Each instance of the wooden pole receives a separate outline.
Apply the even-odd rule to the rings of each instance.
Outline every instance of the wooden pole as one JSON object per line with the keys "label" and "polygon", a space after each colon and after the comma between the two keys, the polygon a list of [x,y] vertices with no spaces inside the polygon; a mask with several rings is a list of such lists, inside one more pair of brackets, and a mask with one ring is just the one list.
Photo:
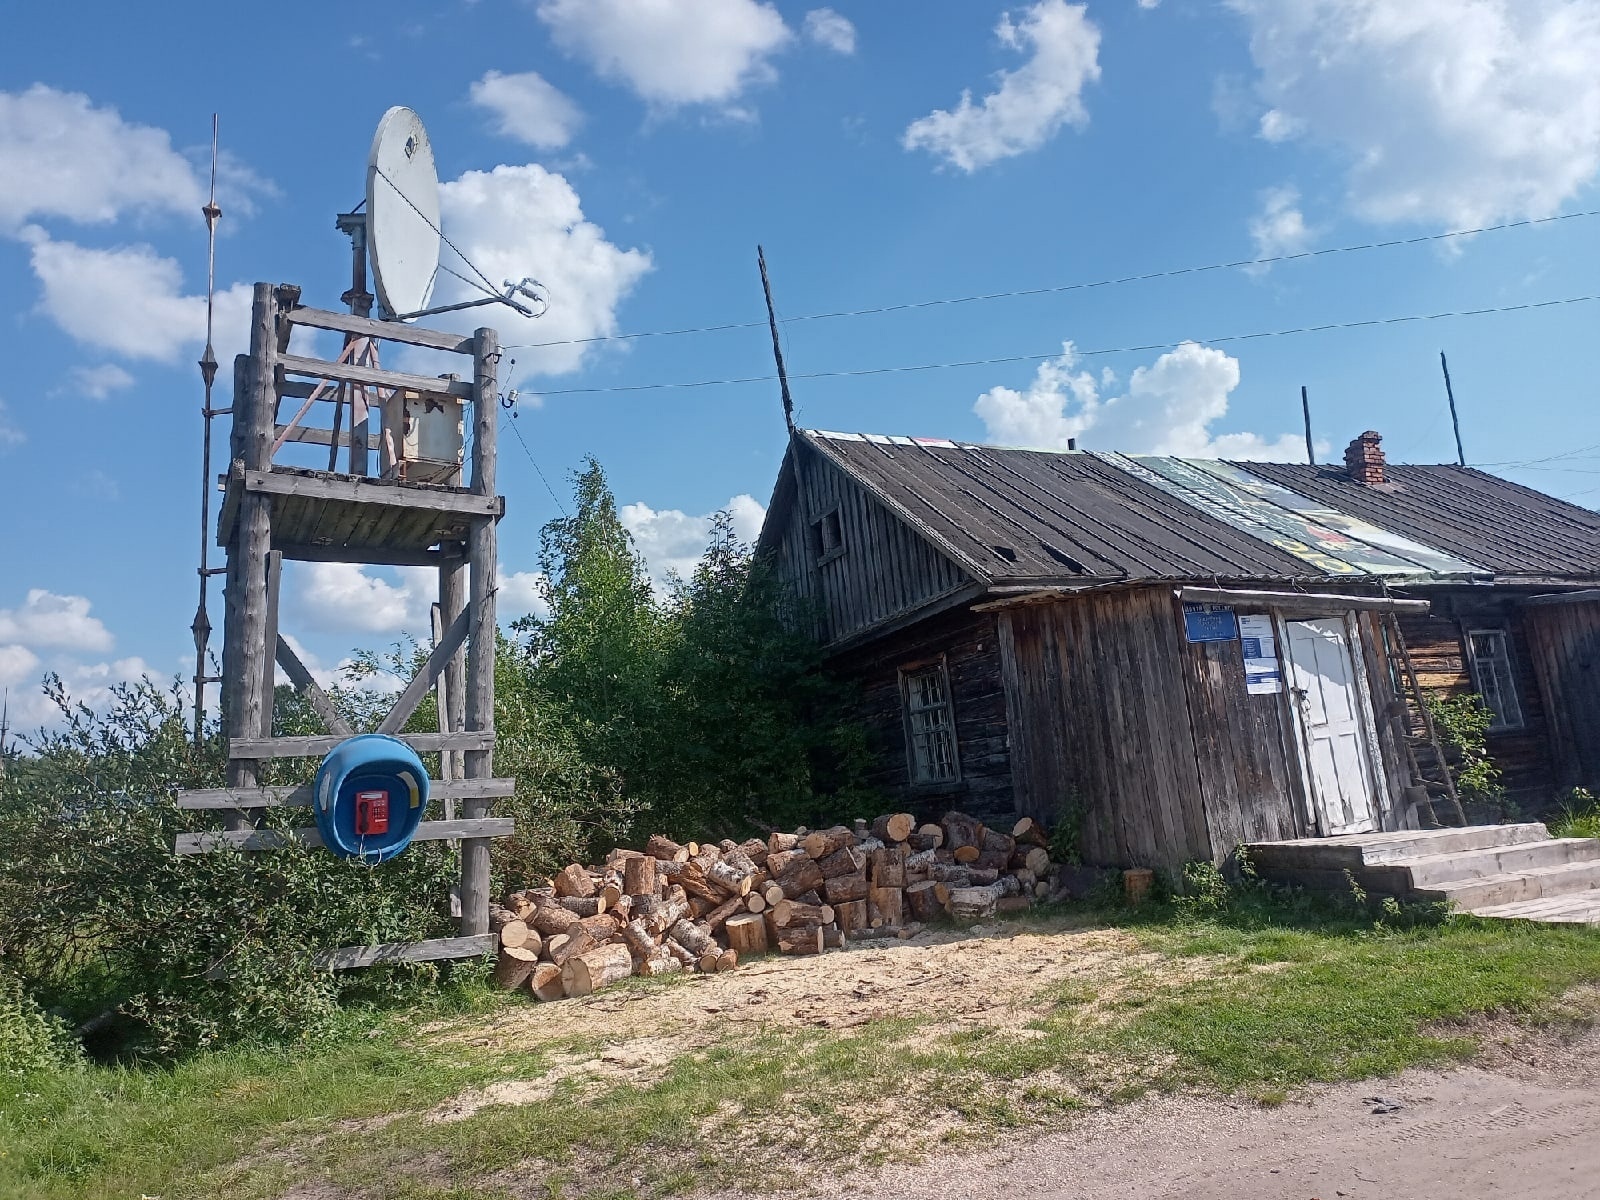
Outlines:
{"label": "wooden pole", "polygon": [[1458,466],[1466,466],[1456,406],[1445,353],[1441,350],[1440,358],[1451,416],[1458,457]]}
{"label": "wooden pole", "polygon": [[271,550],[266,554],[265,579],[266,595],[264,641],[267,650],[264,656],[261,684],[263,699],[260,737],[272,737],[276,678],[276,648],[279,632],[279,599],[283,557],[281,551]]}
{"label": "wooden pole", "polygon": [[1309,464],[1316,465],[1307,387],[1302,384],[1301,393],[1306,447]]}
{"label": "wooden pole", "polygon": [[783,359],[771,288],[763,248],[758,245],[758,262],[768,315],[776,367],[779,379],[782,403],[787,428],[792,434],[795,428],[792,398],[787,380],[785,364]]}
{"label": "wooden pole", "polygon": [[[469,534],[469,605],[472,623],[465,678],[465,726],[468,731],[493,731],[496,636],[496,589],[497,531],[493,518],[474,518]],[[497,418],[499,406],[497,371],[500,354],[497,331],[482,327],[475,333],[472,474],[469,491],[475,496],[495,496]],[[469,935],[487,933],[490,872],[490,840],[477,838],[462,840],[460,934]],[[493,749],[464,752],[465,779],[491,778],[493,773]],[[490,800],[463,800],[464,816],[470,819],[487,815]]]}
{"label": "wooden pole", "polygon": [[[464,647],[453,656],[439,680],[441,704],[440,717],[440,732],[455,732],[463,729],[466,676],[466,651]],[[442,563],[439,568],[439,603],[440,635],[451,626],[465,607],[466,566],[458,559]],[[443,777],[447,779],[461,779],[464,774],[461,751],[443,751],[441,758]]]}
{"label": "wooden pole", "polygon": [[[229,723],[236,736],[251,736],[270,718],[270,703],[263,685],[274,654],[267,644],[268,606],[267,558],[271,548],[271,495],[246,491],[241,499],[234,543],[228,548],[230,589],[226,619],[234,656],[234,706]],[[258,282],[254,287],[250,349],[243,389],[234,396],[234,440],[246,470],[270,471],[276,402],[276,366],[279,354],[279,299],[272,285]],[[226,782],[229,787],[253,788],[259,785],[259,761],[252,759],[229,759]]]}

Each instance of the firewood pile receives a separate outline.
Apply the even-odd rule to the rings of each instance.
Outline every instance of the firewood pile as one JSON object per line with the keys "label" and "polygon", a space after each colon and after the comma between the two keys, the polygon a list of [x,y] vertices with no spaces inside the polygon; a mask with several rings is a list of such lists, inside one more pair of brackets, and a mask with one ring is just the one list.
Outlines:
{"label": "firewood pile", "polygon": [[660,834],[650,838],[643,852],[616,848],[599,868],[568,864],[543,886],[512,892],[491,911],[491,930],[500,945],[494,979],[508,989],[529,988],[540,1001],[582,996],[632,975],[653,976],[682,971],[717,972],[734,969],[741,960],[772,952],[797,955],[819,954],[852,941],[911,937],[928,923],[948,916],[966,924],[1003,912],[1023,910],[1048,893],[1058,868],[1051,862],[1043,829],[1032,818],[1021,818],[1007,834],[964,814],[950,811],[939,822],[918,826],[912,814],[896,813],[846,826],[773,834],[767,839],[680,844]]}

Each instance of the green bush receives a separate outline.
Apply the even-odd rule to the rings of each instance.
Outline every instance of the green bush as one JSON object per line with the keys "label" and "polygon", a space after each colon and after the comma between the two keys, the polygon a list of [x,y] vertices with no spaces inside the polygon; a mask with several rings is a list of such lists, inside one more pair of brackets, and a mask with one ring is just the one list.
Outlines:
{"label": "green bush", "polygon": [[62,1021],[45,1013],[23,987],[22,980],[0,964],[0,1074],[26,1075],[36,1071],[65,1066],[75,1061],[78,1056],[76,1044],[68,1028]]}
{"label": "green bush", "polygon": [[1600,837],[1600,800],[1584,787],[1574,787],[1565,796],[1559,815],[1550,825],[1552,835],[1559,838],[1586,837]]}
{"label": "green bush", "polygon": [[1460,799],[1466,802],[1477,802],[1504,808],[1506,803],[1501,771],[1487,752],[1487,732],[1494,716],[1481,697],[1473,692],[1450,697],[1434,694],[1425,695],[1424,700],[1446,753],[1446,759]]}

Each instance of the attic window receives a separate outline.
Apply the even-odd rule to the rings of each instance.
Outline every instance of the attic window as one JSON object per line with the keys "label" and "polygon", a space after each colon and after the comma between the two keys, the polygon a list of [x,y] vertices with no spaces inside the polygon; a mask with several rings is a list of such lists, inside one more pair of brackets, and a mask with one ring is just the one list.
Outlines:
{"label": "attic window", "polygon": [[995,554],[1009,563],[1015,563],[1017,560],[1017,555],[1014,549],[1007,546],[999,545],[992,545],[990,548]]}
{"label": "attic window", "polygon": [[911,781],[915,786],[954,782],[960,778],[953,711],[945,665],[942,660],[930,665],[902,671],[901,678],[908,747],[908,764]]}
{"label": "attic window", "polygon": [[1476,688],[1492,715],[1489,732],[1497,732],[1520,729],[1524,723],[1516,692],[1506,630],[1480,629],[1467,631],[1468,655]]}
{"label": "attic window", "polygon": [[834,509],[812,522],[809,531],[810,548],[814,559],[819,563],[830,561],[844,552],[842,526],[838,509]]}

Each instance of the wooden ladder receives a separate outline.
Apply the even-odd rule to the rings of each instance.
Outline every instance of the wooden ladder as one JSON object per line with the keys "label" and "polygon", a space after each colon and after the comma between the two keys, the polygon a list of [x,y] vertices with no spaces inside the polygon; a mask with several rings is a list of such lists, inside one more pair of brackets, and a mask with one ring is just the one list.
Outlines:
{"label": "wooden ladder", "polygon": [[[1407,802],[1418,811],[1419,823],[1434,826],[1440,825],[1433,805],[1437,797],[1446,798],[1457,824],[1464,827],[1467,823],[1434,721],[1423,697],[1415,668],[1396,615],[1392,612],[1383,614],[1383,638],[1399,711],[1391,712],[1405,749],[1413,784],[1407,791]],[[1425,769],[1417,753],[1419,745],[1431,749],[1432,777]]]}

